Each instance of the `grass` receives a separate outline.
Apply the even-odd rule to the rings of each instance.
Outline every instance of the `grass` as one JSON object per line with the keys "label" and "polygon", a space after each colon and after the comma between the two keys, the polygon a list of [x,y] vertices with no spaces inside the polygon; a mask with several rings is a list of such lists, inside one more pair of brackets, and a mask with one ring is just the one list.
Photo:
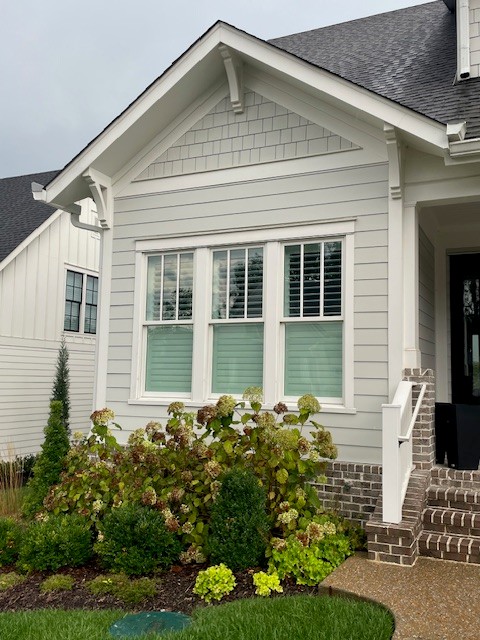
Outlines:
{"label": "grass", "polygon": [[[382,607],[373,604],[341,598],[306,596],[296,596],[281,598],[240,600],[220,606],[197,609],[192,626],[180,632],[160,636],[156,635],[142,636],[142,640],[161,638],[171,640],[340,640],[389,640],[393,632],[393,619],[390,613]],[[105,611],[97,612],[75,611],[38,610],[38,611],[0,614],[0,638],[22,640],[112,640],[108,630],[113,623],[124,615],[121,611]]]}
{"label": "grass", "polygon": [[14,447],[10,442],[4,450],[0,450],[0,516],[18,516],[20,513],[24,493],[23,482],[23,463],[22,459],[17,457]]}

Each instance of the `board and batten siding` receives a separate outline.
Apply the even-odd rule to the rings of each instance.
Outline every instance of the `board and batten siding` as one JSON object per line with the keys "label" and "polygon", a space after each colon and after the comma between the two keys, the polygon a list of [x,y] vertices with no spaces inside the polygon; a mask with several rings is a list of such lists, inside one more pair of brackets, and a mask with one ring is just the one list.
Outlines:
{"label": "board and batten siding", "polygon": [[421,362],[422,368],[432,368],[435,372],[435,261],[435,251],[434,247],[420,226],[419,233],[419,343],[421,354]]}
{"label": "board and batten siding", "polygon": [[[43,431],[48,418],[49,404],[64,321],[66,268],[98,272],[100,242],[98,234],[76,228],[71,224],[69,214],[62,213],[44,226],[40,233],[33,233],[31,239],[18,254],[0,270],[0,458],[11,445],[17,453],[22,455],[38,451],[43,439]],[[66,340],[69,352],[71,416],[70,423],[72,432],[76,430],[88,431],[93,393],[95,337],[67,333]]]}
{"label": "board and batten siding", "polygon": [[324,413],[319,419],[332,430],[335,443],[339,446],[339,459],[362,462],[379,462],[381,458],[381,404],[388,401],[387,358],[387,168],[384,163],[354,167],[219,185],[118,198],[115,203],[115,221],[113,250],[109,353],[107,374],[107,404],[115,411],[118,421],[126,431],[121,434],[123,440],[131,430],[145,425],[151,419],[165,420],[166,407],[129,404],[131,368],[135,266],[135,241],[139,239],[155,239],[163,236],[213,232],[269,226],[298,224],[355,218],[354,290],[354,370],[355,414]]}

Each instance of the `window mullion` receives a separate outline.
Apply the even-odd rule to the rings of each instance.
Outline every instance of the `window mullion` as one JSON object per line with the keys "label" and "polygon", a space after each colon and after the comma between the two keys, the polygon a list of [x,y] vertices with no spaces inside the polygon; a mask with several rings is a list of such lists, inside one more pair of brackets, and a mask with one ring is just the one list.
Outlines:
{"label": "window mullion", "polygon": [[277,277],[279,273],[283,273],[281,262],[281,245],[277,242],[268,242],[264,248],[263,312],[264,334],[264,371],[263,380],[264,400],[266,404],[275,404],[279,397],[279,382],[278,378],[280,371],[280,319],[282,315],[282,278]]}

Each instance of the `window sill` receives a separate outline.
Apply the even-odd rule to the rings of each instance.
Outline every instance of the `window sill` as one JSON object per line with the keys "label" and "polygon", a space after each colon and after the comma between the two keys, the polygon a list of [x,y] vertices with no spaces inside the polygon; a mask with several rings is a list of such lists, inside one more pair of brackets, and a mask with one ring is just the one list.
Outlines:
{"label": "window sill", "polygon": [[[215,404],[219,398],[211,398],[203,402],[194,401],[183,398],[144,398],[131,398],[127,400],[128,405],[149,406],[159,406],[168,407],[171,402],[182,402],[186,408],[198,409],[207,404]],[[321,403],[322,408],[320,413],[324,415],[329,414],[338,414],[355,415],[357,412],[356,408],[346,407],[342,405]],[[294,412],[299,412],[296,403],[287,402],[286,405],[289,411]],[[264,404],[263,409],[271,411],[273,409],[273,405]]]}
{"label": "window sill", "polygon": [[80,344],[95,345],[96,339],[96,334],[85,334],[73,332],[64,331],[63,336],[67,344]]}

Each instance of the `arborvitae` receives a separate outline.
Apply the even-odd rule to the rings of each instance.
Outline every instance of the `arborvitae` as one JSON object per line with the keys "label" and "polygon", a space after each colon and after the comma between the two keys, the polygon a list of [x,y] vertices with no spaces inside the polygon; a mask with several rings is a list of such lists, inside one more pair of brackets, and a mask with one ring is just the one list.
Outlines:
{"label": "arborvitae", "polygon": [[254,567],[262,564],[265,560],[266,539],[269,526],[266,510],[266,499],[265,490],[260,486],[257,478],[251,471],[234,469],[224,474],[219,494],[212,508],[207,546],[212,564],[224,563],[233,571]]}
{"label": "arborvitae", "polygon": [[69,353],[63,336],[58,353],[55,377],[52,393],[51,402],[56,400],[62,402],[62,416],[63,422],[68,434],[70,434],[69,423],[70,402],[69,399],[69,389],[70,385],[68,359],[69,361]]}
{"label": "arborvitae", "polygon": [[50,404],[50,414],[47,425],[44,430],[45,439],[38,457],[33,469],[33,476],[27,484],[27,491],[23,505],[23,511],[26,516],[32,516],[43,508],[43,502],[48,493],[51,486],[58,483],[66,455],[70,448],[69,439],[62,418],[62,402],[53,400]]}

